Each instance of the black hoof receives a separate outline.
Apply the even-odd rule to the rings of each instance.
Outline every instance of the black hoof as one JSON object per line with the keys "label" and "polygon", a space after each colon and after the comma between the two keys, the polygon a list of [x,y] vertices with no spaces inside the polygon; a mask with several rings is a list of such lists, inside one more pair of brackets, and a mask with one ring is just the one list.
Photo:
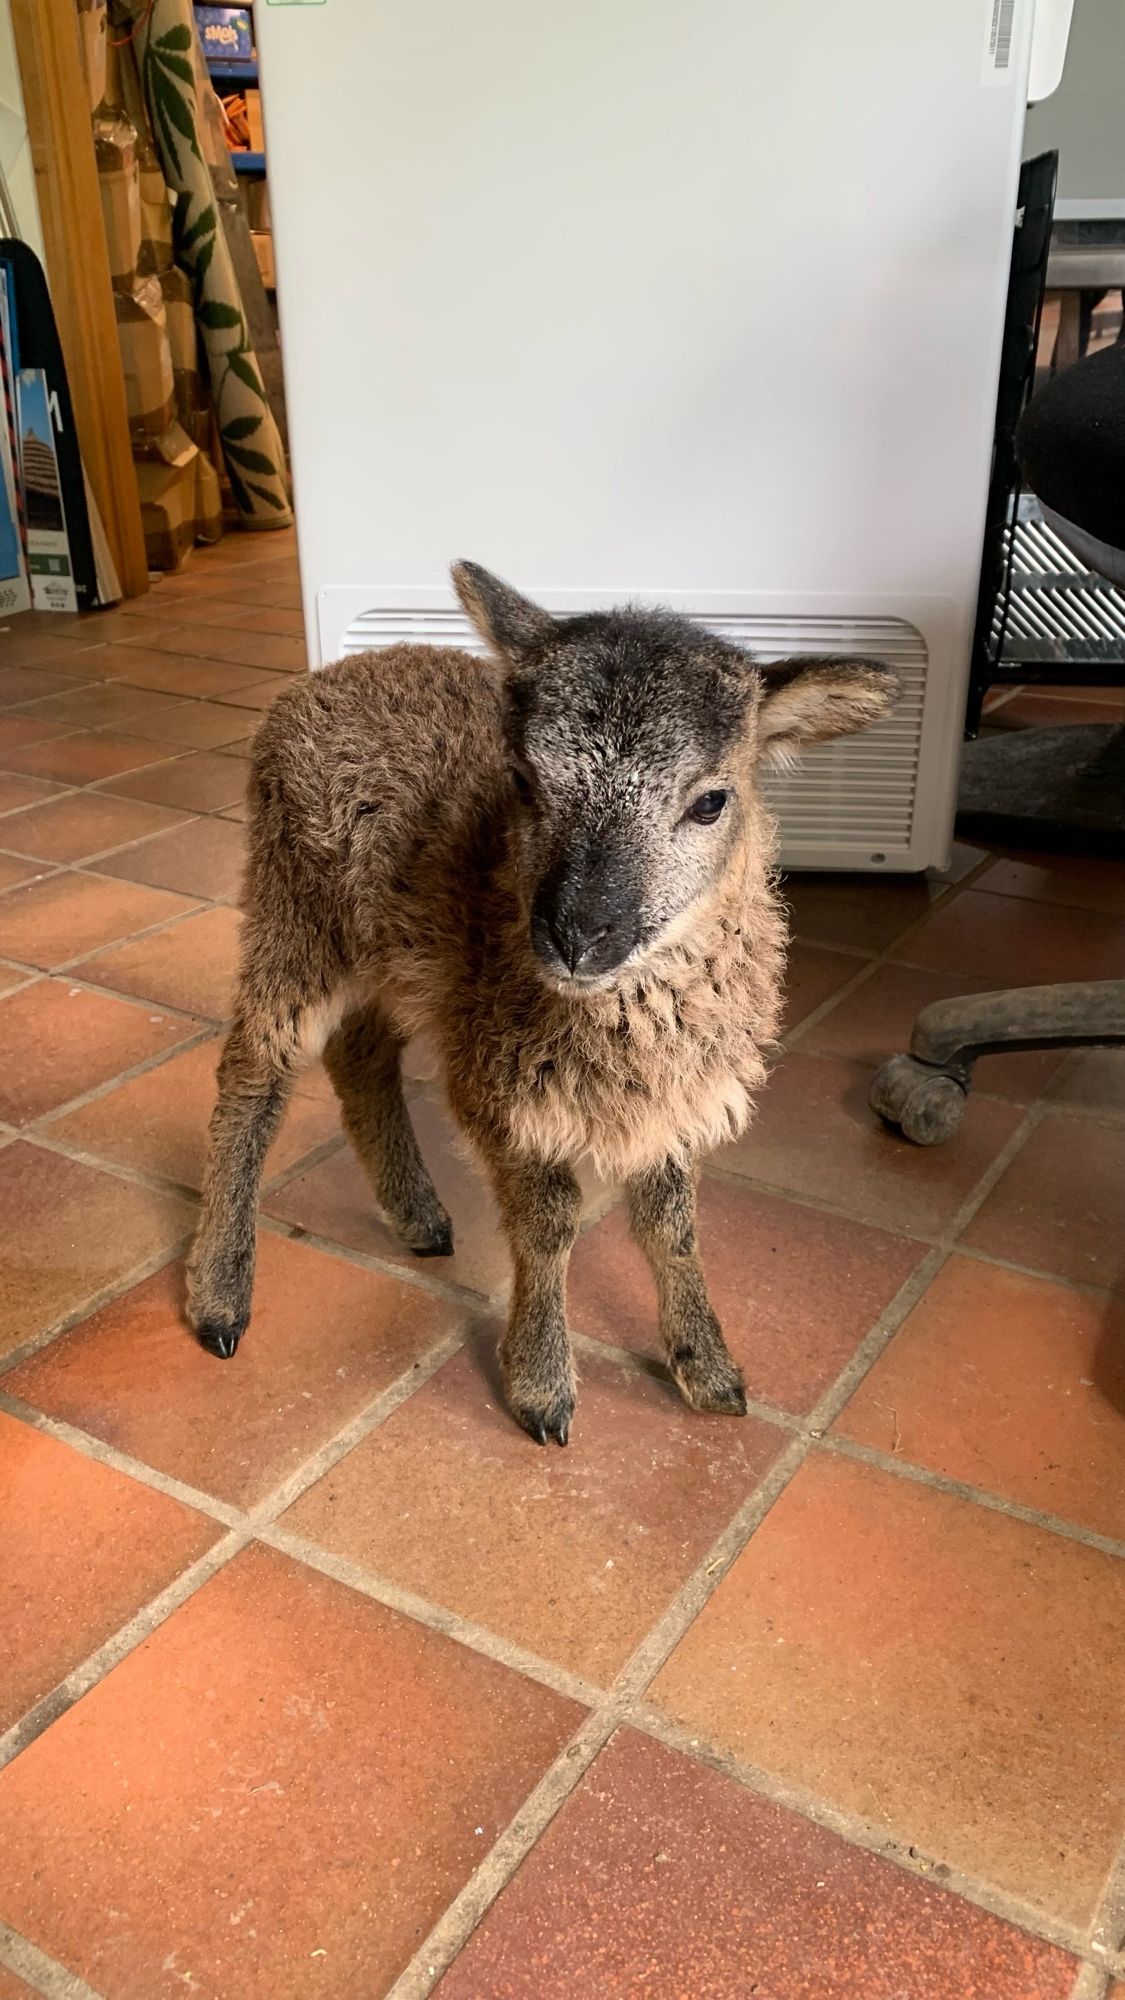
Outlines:
{"label": "black hoof", "polygon": [[453,1254],[454,1247],[452,1226],[447,1222],[424,1243],[410,1245],[413,1254],[419,1258],[440,1257],[447,1257]]}
{"label": "black hoof", "polygon": [[570,1426],[574,1410],[573,1400],[561,1398],[545,1412],[538,1411],[534,1412],[517,1407],[513,1408],[513,1414],[518,1422],[539,1445],[545,1446],[551,1438],[562,1448],[568,1444]]}
{"label": "black hoof", "polygon": [[216,1322],[206,1322],[197,1328],[197,1336],[200,1343],[205,1349],[220,1358],[228,1359],[234,1356],[245,1328],[236,1328]]}

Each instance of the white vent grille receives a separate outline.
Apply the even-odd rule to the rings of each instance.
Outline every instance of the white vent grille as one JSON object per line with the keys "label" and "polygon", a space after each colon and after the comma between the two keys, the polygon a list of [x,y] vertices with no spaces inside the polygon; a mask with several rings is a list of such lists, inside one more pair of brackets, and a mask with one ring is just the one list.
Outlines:
{"label": "white vent grille", "polygon": [[[861,735],[809,750],[793,771],[769,774],[764,787],[781,824],[783,861],[793,867],[907,866],[916,808],[928,659],[924,641],[914,626],[890,618],[769,617],[753,612],[699,617],[706,627],[746,647],[763,663],[797,654],[857,654],[888,662],[899,680],[900,692],[893,714]],[[479,655],[485,650],[460,609],[371,609],[349,623],[338,651],[348,656],[405,642],[460,646]]]}

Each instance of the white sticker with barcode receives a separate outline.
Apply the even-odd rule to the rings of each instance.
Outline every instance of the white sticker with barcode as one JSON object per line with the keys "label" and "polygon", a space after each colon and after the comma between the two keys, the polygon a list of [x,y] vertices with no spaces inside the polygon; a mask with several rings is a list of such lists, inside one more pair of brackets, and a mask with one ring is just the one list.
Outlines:
{"label": "white sticker with barcode", "polygon": [[1013,78],[1014,36],[1017,0],[985,0],[985,34],[981,78],[983,85],[1008,85]]}

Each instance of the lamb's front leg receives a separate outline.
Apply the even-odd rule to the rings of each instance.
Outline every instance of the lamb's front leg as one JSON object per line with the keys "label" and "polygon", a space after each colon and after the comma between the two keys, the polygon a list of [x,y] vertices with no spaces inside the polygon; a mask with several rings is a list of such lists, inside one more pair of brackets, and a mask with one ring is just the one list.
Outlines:
{"label": "lamb's front leg", "polygon": [[747,1406],[743,1379],[726,1346],[720,1325],[708,1298],[695,1233],[695,1175],[670,1159],[628,1181],[628,1196],[632,1227],[649,1260],[657,1286],[661,1334],[667,1350],[669,1367],[686,1401],[700,1411],[745,1415]]}
{"label": "lamb's front leg", "polygon": [[517,1421],[542,1445],[551,1437],[565,1446],[575,1405],[575,1377],[565,1318],[565,1277],[570,1251],[578,1230],[581,1192],[569,1168],[507,1155],[492,1161],[492,1173],[515,1269],[509,1322],[500,1353],[506,1400]]}

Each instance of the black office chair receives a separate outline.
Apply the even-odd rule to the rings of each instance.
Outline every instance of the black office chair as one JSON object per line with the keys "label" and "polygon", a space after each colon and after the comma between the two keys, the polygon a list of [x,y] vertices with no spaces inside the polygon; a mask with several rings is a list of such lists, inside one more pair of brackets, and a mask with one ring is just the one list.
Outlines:
{"label": "black office chair", "polygon": [[[870,1107],[917,1145],[933,1144],[949,1138],[959,1126],[976,1061],[984,1055],[1017,1050],[1125,1045],[1125,982],[1110,981],[1026,987],[932,1004],[917,1017],[908,1055],[895,1055],[876,1073],[869,1094]],[[1091,355],[1051,381],[1025,410],[1015,440],[1026,484],[1037,497],[1045,519],[1082,566],[1125,585],[1125,345]],[[1117,853],[1125,858],[1125,728],[1112,725],[1020,732],[1028,745],[1019,779],[1026,789],[1031,760],[1041,752],[1045,788],[1054,787],[1047,814],[1056,822],[1070,797],[1082,847],[1083,801],[1095,800],[1100,827],[1097,851],[1114,853],[1114,838],[1106,833],[1106,800],[1114,801]],[[1069,738],[1073,746],[1069,766],[1057,754]]]}

